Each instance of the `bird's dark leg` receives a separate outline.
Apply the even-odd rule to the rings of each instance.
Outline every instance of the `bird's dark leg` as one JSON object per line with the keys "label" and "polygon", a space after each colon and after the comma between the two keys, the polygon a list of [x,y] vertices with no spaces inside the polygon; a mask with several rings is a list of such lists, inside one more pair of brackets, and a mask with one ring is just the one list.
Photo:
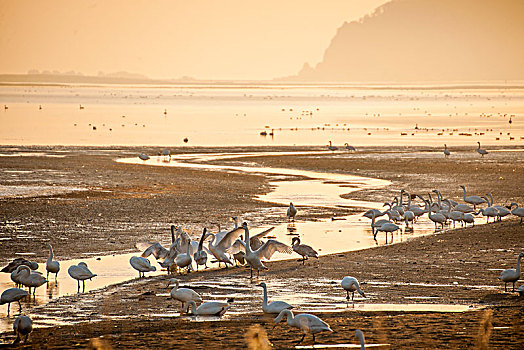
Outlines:
{"label": "bird's dark leg", "polygon": [[253,270],[254,269],[250,268],[250,274],[251,272],[250,277],[251,280],[253,276]]}
{"label": "bird's dark leg", "polygon": [[507,292],[507,282],[505,282],[505,292]]}
{"label": "bird's dark leg", "polygon": [[353,302],[354,298],[354,291],[352,293],[352,297],[351,299]]}
{"label": "bird's dark leg", "polygon": [[8,307],[7,314],[9,317],[10,309],[10,303],[8,303]]}
{"label": "bird's dark leg", "polygon": [[315,342],[315,335],[313,334],[312,333],[313,337],[313,345]]}
{"label": "bird's dark leg", "polygon": [[85,281],[83,281],[83,291],[81,292],[85,292]]}
{"label": "bird's dark leg", "polygon": [[512,290],[514,293],[515,289],[515,280],[513,283],[513,290]]}
{"label": "bird's dark leg", "polygon": [[304,339],[306,334],[304,332],[303,337],[295,344],[300,344]]}
{"label": "bird's dark leg", "polygon": [[349,299],[349,291],[345,291],[347,292],[347,297],[346,298],[349,302],[350,297]]}

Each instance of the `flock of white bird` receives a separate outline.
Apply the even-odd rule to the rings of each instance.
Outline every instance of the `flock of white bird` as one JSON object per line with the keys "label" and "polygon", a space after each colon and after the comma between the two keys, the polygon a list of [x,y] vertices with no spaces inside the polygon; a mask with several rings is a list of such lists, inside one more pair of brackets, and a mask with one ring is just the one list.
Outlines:
{"label": "flock of white bird", "polygon": [[[153,255],[161,267],[167,269],[168,273],[176,271],[188,273],[193,270],[193,260],[197,269],[201,266],[207,267],[208,256],[213,256],[220,265],[246,264],[250,268],[252,280],[254,269],[259,274],[261,270],[267,269],[263,262],[270,260],[275,252],[291,254],[293,251],[302,256],[302,262],[311,257],[318,258],[318,254],[312,247],[300,243],[299,237],[294,237],[290,246],[273,239],[262,241],[274,228],[270,228],[252,236],[246,222],[239,225],[239,218],[234,216],[235,226],[232,230],[209,233],[205,227],[198,242],[191,239],[190,235],[181,227],[171,226],[172,245],[166,249],[159,243],[148,244],[141,256],[130,257],[130,265],[139,272],[139,278],[144,277],[146,272],[157,271],[146,257]],[[413,196],[404,190],[390,203],[384,203],[388,208],[384,211],[372,209],[363,214],[371,220],[371,228],[375,240],[378,232],[385,232],[387,241],[387,233],[399,230],[401,222],[405,222],[406,229],[412,228],[417,218],[427,213],[430,220],[443,228],[448,222],[459,222],[463,225],[474,222],[474,215],[483,214],[487,219],[500,220],[504,217],[511,214],[520,218],[521,223],[524,216],[524,209],[512,202],[510,206],[494,205],[491,193],[484,196],[468,196],[464,186],[460,186],[463,191],[463,199],[467,204],[460,204],[450,199],[444,199],[440,191],[434,190],[436,202],[428,192],[428,200],[419,195]],[[49,256],[46,262],[47,279],[37,271],[38,264],[22,258],[15,259],[1,271],[10,273],[16,287],[7,289],[1,294],[0,304],[8,303],[8,316],[11,302],[18,302],[21,313],[20,300],[31,295],[31,287],[34,295],[37,288],[49,282],[49,273],[55,273],[55,283],[61,266],[54,258],[52,246],[48,243]],[[304,334],[299,343],[310,333],[314,343],[317,332],[332,331],[329,325],[315,315],[302,313],[295,316],[291,310],[293,306],[283,301],[268,302],[267,284],[263,282],[257,285],[263,288],[262,312],[276,315],[275,326],[285,318],[289,326],[299,329]],[[204,302],[199,294],[190,288],[181,288],[177,279],[171,278],[169,284],[171,298],[181,303],[180,314],[189,313],[200,316],[222,316],[233,305],[233,300]],[[85,292],[85,280],[95,277],[84,262],[69,266],[68,274],[77,281],[79,293],[81,281]],[[339,284],[346,292],[346,299],[353,301],[355,292],[366,298],[357,279],[346,275]],[[17,336],[16,342],[20,341],[22,336],[27,338],[32,329],[32,321],[28,316],[19,315],[14,322],[13,327]],[[516,269],[507,269],[501,272],[500,278],[505,284],[505,290],[507,293],[507,283],[512,283],[515,292],[515,284],[520,277],[520,263],[524,253],[519,253]],[[297,213],[296,207],[291,202],[287,210],[288,220],[294,220]],[[364,347],[363,333],[357,330],[356,334]],[[424,203],[423,207],[411,201],[418,198]],[[376,219],[386,214],[389,219]],[[517,290],[524,294],[524,285]],[[206,248],[203,244],[211,237]],[[484,203],[488,207],[478,209]],[[409,200],[404,204],[404,195]],[[19,287],[28,287],[27,291]]]}
{"label": "flock of white bird", "polygon": [[[400,190],[400,196],[395,196],[391,202],[384,203],[384,206],[388,206],[387,210],[370,209],[364,215],[372,220],[371,225],[372,233],[375,239],[380,231],[386,233],[386,243],[388,238],[387,234],[401,229],[401,223],[404,222],[406,230],[411,230],[418,217],[427,214],[429,219],[435,224],[435,232],[438,228],[443,229],[445,225],[449,225],[453,222],[453,228],[459,222],[463,228],[469,224],[474,225],[475,217],[481,214],[486,218],[488,224],[491,217],[494,223],[509,215],[520,217],[520,224],[524,215],[524,208],[513,202],[509,206],[497,205],[494,204],[493,197],[491,192],[484,196],[468,196],[466,190],[465,186],[461,185],[463,192],[463,199],[465,203],[460,203],[448,198],[444,198],[439,190],[434,190],[428,194],[428,198],[418,195],[412,195],[404,190]],[[411,201],[418,198],[422,201],[423,207]],[[477,205],[478,206],[486,203],[487,207],[477,209]],[[388,219],[376,219],[384,215],[388,215]],[[433,201],[432,192],[436,197],[436,201]],[[404,196],[407,196],[407,203],[404,202]]]}

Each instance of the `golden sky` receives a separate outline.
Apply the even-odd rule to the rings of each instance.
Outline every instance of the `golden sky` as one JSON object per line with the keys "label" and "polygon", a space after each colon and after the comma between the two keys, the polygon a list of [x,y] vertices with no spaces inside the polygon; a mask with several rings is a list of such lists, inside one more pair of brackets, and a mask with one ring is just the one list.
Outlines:
{"label": "golden sky", "polygon": [[324,51],[343,22],[355,20],[372,11],[388,0],[173,0],[169,1],[139,0],[105,0],[95,1],[58,0],[52,1],[30,0],[0,0],[0,73],[24,73],[32,69],[64,72],[73,70],[88,75],[124,71],[143,74],[153,78],[175,78],[186,76],[202,79],[265,79],[296,74],[305,61],[313,65],[321,61]]}

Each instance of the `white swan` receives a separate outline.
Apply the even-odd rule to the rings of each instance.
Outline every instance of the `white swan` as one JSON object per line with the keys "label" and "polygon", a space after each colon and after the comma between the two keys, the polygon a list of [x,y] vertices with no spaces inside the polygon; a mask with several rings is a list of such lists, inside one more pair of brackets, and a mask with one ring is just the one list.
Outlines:
{"label": "white swan", "polygon": [[218,261],[220,266],[220,262],[225,263],[227,268],[227,264],[234,265],[226,254],[227,251],[238,237],[242,234],[244,228],[240,227],[230,231],[226,233],[220,241],[214,244],[216,239],[216,235],[208,232],[207,236],[212,236],[212,238],[208,245],[209,250],[215,257]]}
{"label": "white swan", "polygon": [[329,144],[328,149],[334,152],[335,151],[339,148],[337,147],[332,145],[332,141],[329,141]]}
{"label": "white swan", "polygon": [[24,265],[20,265],[17,269],[19,275],[18,278],[21,284],[29,288],[29,294],[31,294],[31,288],[33,288],[33,295],[35,295],[36,289],[46,283],[47,279],[43,277],[40,273],[32,272],[28,266]]}
{"label": "white swan", "polygon": [[149,261],[148,259],[141,257],[140,257],[135,256],[131,257],[129,262],[133,268],[139,272],[139,278],[144,277],[145,277],[145,272],[149,272],[156,271],[156,267],[152,266]]}
{"label": "white swan", "polygon": [[142,153],[143,154],[141,154],[138,156],[141,160],[146,161],[150,159],[151,158],[147,155]]}
{"label": "white swan", "polygon": [[372,214],[372,220],[371,225],[372,233],[374,237],[376,236],[375,231],[375,229],[380,227],[386,223],[390,223],[392,222],[387,219],[375,220],[375,216],[373,211]]}
{"label": "white swan", "polygon": [[466,189],[464,185],[460,185],[460,186],[463,190],[463,200],[466,202],[474,205],[474,210],[476,210],[476,205],[478,205],[486,202],[487,201],[478,196],[466,196]]}
{"label": "white swan", "polygon": [[361,330],[357,329],[356,331],[355,329],[355,336],[359,339],[361,348],[361,350],[365,350],[365,338],[363,332]]}
{"label": "white swan", "polygon": [[452,210],[459,211],[465,214],[468,213],[473,213],[476,211],[468,205],[466,204],[458,204],[452,208],[454,209]]}
{"label": "white swan", "polygon": [[260,248],[264,243],[261,241],[261,237],[262,238],[274,230],[275,227],[270,227],[270,228],[263,231],[250,237],[250,247],[252,250],[256,250]]}
{"label": "white swan", "polygon": [[[169,280],[170,284],[169,284],[168,288],[172,288],[170,295],[172,299],[180,301],[183,307],[185,303],[192,300],[196,303],[201,303],[202,299],[198,293],[191,289],[187,288],[179,288],[179,280],[173,278]],[[171,284],[174,283],[174,285]]]}
{"label": "white swan", "polygon": [[359,281],[355,278],[350,276],[347,276],[342,279],[341,284],[342,288],[347,291],[347,296],[346,298],[349,302],[349,292],[352,292],[352,295],[351,300],[353,300],[355,291],[357,291],[361,296],[366,297],[364,292],[360,289]]}
{"label": "white swan", "polygon": [[356,151],[355,147],[352,146],[347,143],[344,144],[346,149],[349,151]]}
{"label": "white swan", "polygon": [[477,152],[483,157],[484,155],[488,154],[488,151],[484,149],[481,149],[481,146],[480,142],[477,142],[478,144]]}
{"label": "white swan", "polygon": [[81,262],[76,265],[71,265],[68,270],[68,273],[72,278],[77,280],[77,284],[78,286],[77,290],[79,293],[80,289],[80,281],[82,281],[83,287],[83,291],[85,291],[85,280],[89,279],[90,280],[94,277],[98,276],[97,275],[92,273],[87,266],[87,264],[83,262]]}
{"label": "white swan", "polygon": [[444,146],[445,147],[443,152],[444,152],[445,157],[448,157],[450,155],[450,151],[447,149],[447,145],[445,143]]}
{"label": "white swan", "polygon": [[471,223],[473,227],[474,225],[474,216],[470,213],[464,213],[463,216],[463,221],[467,227],[467,223]]}
{"label": "white swan", "polygon": [[246,221],[241,225],[245,232],[245,259],[251,269],[251,279],[253,276],[253,269],[257,270],[257,278],[261,269],[267,269],[267,267],[262,263],[261,259],[270,259],[272,255],[276,252],[286,253],[291,254],[293,250],[291,247],[281,242],[271,239],[267,241],[257,250],[253,251],[250,246],[249,230]]}
{"label": "white swan", "polygon": [[233,299],[230,299],[226,302],[215,301],[207,302],[203,303],[197,308],[195,301],[191,300],[188,301],[184,304],[186,305],[184,309],[187,314],[190,306],[193,315],[204,316],[220,316],[224,315],[227,310],[232,306]]}
{"label": "white swan", "polygon": [[389,231],[391,234],[392,242],[393,240],[393,233],[398,230],[400,229],[400,227],[394,223],[388,222],[389,223],[385,223],[379,227],[376,228],[374,235],[374,239],[376,240],[376,235],[377,237],[378,232],[385,232],[386,238],[386,244],[387,242],[387,235]]}
{"label": "white swan", "polygon": [[380,210],[376,209],[369,209],[362,215],[365,217],[372,219],[374,212],[375,218],[377,218],[386,214],[387,211],[381,212]]}
{"label": "white swan", "polygon": [[515,291],[515,282],[519,280],[520,276],[520,272],[521,259],[524,255],[524,253],[521,252],[518,256],[517,262],[516,269],[507,269],[501,272],[500,276],[500,280],[502,280],[505,284],[505,290],[507,293],[507,283],[512,281],[513,285],[513,291]]}
{"label": "white swan", "polygon": [[313,257],[318,259],[318,253],[310,246],[305,244],[301,244],[300,239],[299,237],[294,237],[292,240],[292,247],[293,251],[302,256],[302,261],[304,266],[306,260],[310,257]]}
{"label": "white swan", "polygon": [[189,273],[192,268],[192,260],[190,251],[191,243],[191,239],[188,237],[186,237],[190,239],[183,240],[187,242],[186,245],[187,248],[185,253],[179,254],[177,255],[176,260],[176,264],[179,269],[187,268],[187,273]]}
{"label": "white swan", "polygon": [[518,203],[512,202],[511,205],[511,207],[516,206],[516,208],[512,210],[511,211],[512,215],[514,215],[520,217],[520,222],[522,225],[524,214],[524,208],[519,208],[519,207]]}
{"label": "white swan", "polygon": [[[455,210],[452,206],[451,202],[448,198],[443,201],[448,203],[448,207],[447,218],[453,221],[453,226],[455,229],[456,223],[457,221],[461,223],[461,225],[463,225],[463,221],[464,213],[460,211]],[[450,210],[453,208],[453,211]]]}
{"label": "white swan", "polygon": [[292,202],[290,202],[290,204],[287,210],[287,214],[288,220],[289,222],[292,218],[292,220],[295,221],[295,217],[297,213],[297,209],[294,206]]}
{"label": "white swan", "polygon": [[3,291],[0,297],[0,305],[2,305],[6,303],[8,304],[8,308],[7,313],[9,316],[10,308],[10,303],[14,302],[18,302],[20,310],[21,310],[21,305],[20,300],[30,294],[28,292],[22,289],[18,288],[10,288]]}
{"label": "white swan", "polygon": [[263,312],[277,314],[286,309],[291,309],[294,307],[289,304],[283,301],[273,301],[268,304],[268,302],[267,287],[265,281],[257,285],[263,288],[264,297],[263,295],[263,301],[262,308]]}
{"label": "white swan", "polygon": [[197,269],[198,272],[198,269],[199,265],[204,265],[206,269],[207,267],[207,253],[204,249],[203,244],[206,237],[207,228],[203,228],[203,233],[199,242],[197,252],[194,253],[193,257],[195,261]]}
{"label": "white swan", "polygon": [[432,205],[432,200],[430,195],[430,201],[426,203],[430,204],[429,205],[429,209],[428,216],[430,219],[430,220],[434,222],[435,226],[435,232],[437,229],[437,224],[439,224],[441,225],[441,229],[443,229],[446,222],[446,217],[443,215],[439,213],[437,213],[433,214],[432,211],[433,210]]}
{"label": "white swan", "polygon": [[499,212],[498,211],[495,207],[489,205],[491,204],[486,196],[481,197],[484,199],[485,199],[488,204],[488,207],[484,208],[480,208],[478,213],[482,213],[486,218],[486,223],[489,223],[489,218],[491,217],[493,218],[493,222],[495,222]]}
{"label": "white swan", "polygon": [[60,266],[58,261],[54,261],[53,258],[53,250],[51,244],[47,244],[47,248],[49,249],[50,253],[50,254],[46,262],[47,278],[48,280],[49,276],[49,273],[55,273],[55,284],[57,281],[57,275],[60,269]]}
{"label": "white swan", "polygon": [[16,318],[13,324],[13,329],[17,337],[13,343],[13,344],[17,343],[21,341],[21,336],[25,336],[24,341],[24,343],[27,342],[28,337],[32,330],[33,326],[32,320],[27,316],[23,315],[21,315]]}
{"label": "white swan", "polygon": [[17,269],[19,265],[24,265],[28,266],[32,270],[37,270],[39,266],[38,263],[30,261],[24,258],[16,258],[0,270],[0,272],[9,273],[11,273]]}
{"label": "white swan", "polygon": [[276,326],[282,319],[285,315],[287,318],[287,323],[289,326],[297,328],[303,332],[304,334],[298,343],[301,343],[304,339],[307,333],[312,334],[313,338],[313,342],[315,342],[315,334],[325,331],[332,331],[328,324],[315,315],[305,313],[294,316],[293,312],[287,309],[281,311],[274,321]]}
{"label": "white swan", "polygon": [[511,211],[507,208],[504,206],[499,205],[495,205],[493,204],[494,202],[493,197],[491,192],[488,193],[489,200],[490,198],[489,205],[490,207],[494,207],[498,211],[498,215],[497,216],[499,221],[500,221],[503,219],[501,218],[511,214]]}

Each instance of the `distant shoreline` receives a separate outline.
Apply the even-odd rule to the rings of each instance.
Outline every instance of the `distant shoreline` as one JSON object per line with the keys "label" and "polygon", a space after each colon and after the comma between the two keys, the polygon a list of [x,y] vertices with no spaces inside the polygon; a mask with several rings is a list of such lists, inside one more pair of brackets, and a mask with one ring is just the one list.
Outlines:
{"label": "distant shoreline", "polygon": [[148,88],[188,86],[195,88],[221,88],[228,89],[257,88],[261,89],[279,87],[284,89],[289,88],[302,87],[306,88],[329,87],[340,89],[398,90],[440,90],[463,89],[524,89],[524,81],[519,80],[511,81],[443,81],[397,82],[333,82],[311,81],[299,81],[286,79],[262,80],[223,80],[143,79],[69,75],[39,74],[28,75],[24,74],[0,74],[0,86],[52,86],[101,87],[105,86],[109,87],[117,85],[129,86],[138,85],[143,88]]}

